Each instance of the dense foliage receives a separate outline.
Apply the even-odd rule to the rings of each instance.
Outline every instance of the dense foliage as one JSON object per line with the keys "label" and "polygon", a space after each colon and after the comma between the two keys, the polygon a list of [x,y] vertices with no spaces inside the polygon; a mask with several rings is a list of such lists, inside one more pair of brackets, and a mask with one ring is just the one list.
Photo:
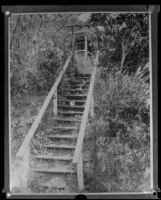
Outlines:
{"label": "dense foliage", "polygon": [[[146,14],[126,13],[128,14],[104,13],[100,13],[98,14],[92,13],[88,23],[95,27],[97,33],[99,44],[99,48],[101,52],[101,59],[102,65],[107,67],[107,63],[120,63],[121,71],[130,74],[138,69],[141,63],[145,64],[148,60],[148,21],[148,15]],[[101,32],[97,27],[102,26]]]}
{"label": "dense foliage", "polygon": [[37,14],[31,15],[12,15],[10,22],[10,67],[11,89],[11,93],[15,95],[24,93],[24,92],[46,90],[48,91],[51,87],[55,80],[62,64],[66,58],[67,54],[71,51],[66,44],[71,42],[71,37],[67,28],[63,28],[70,22],[71,23],[79,20],[78,19],[76,14]]}
{"label": "dense foliage", "polygon": [[106,79],[102,78],[102,73],[104,76],[104,71],[100,69],[95,86],[95,102],[96,116],[88,131],[91,136],[92,144],[92,157],[93,163],[92,165],[93,171],[87,175],[87,184],[89,184],[91,192],[96,192],[101,190],[102,192],[131,191],[148,191],[150,186],[150,137],[149,107],[147,103],[146,103],[149,98],[149,83],[145,83],[140,77],[135,76],[121,75],[117,73],[107,75]]}

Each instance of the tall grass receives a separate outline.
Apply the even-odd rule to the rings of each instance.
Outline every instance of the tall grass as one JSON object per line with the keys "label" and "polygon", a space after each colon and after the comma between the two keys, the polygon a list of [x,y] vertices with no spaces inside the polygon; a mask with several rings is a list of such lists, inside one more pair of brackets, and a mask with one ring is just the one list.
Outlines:
{"label": "tall grass", "polygon": [[86,175],[86,182],[89,192],[133,192],[150,191],[150,139],[149,108],[146,102],[150,97],[149,84],[144,82],[140,77],[123,75],[119,73],[110,73],[102,76],[103,71],[101,68],[97,75],[94,93],[96,117],[88,130],[91,140],[92,149],[91,154],[93,162],[91,172]]}

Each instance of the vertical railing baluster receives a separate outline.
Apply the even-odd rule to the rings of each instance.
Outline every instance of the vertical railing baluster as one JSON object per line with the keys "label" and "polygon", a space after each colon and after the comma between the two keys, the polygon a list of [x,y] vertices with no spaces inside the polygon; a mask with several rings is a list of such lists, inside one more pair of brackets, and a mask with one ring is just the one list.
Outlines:
{"label": "vertical railing baluster", "polygon": [[82,151],[80,154],[79,162],[77,164],[77,172],[78,186],[79,190],[82,191],[84,190],[84,182],[83,167],[83,160]]}

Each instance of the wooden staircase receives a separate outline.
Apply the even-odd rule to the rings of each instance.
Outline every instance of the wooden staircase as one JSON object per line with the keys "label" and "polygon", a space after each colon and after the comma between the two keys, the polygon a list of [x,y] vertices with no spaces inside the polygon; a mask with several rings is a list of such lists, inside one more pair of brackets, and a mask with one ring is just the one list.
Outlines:
{"label": "wooden staircase", "polygon": [[54,122],[58,125],[53,126],[53,130],[45,136],[48,138],[48,145],[44,145],[45,153],[36,155],[33,158],[36,167],[30,169],[37,173],[42,173],[45,177],[45,174],[50,174],[49,178],[43,181],[39,184],[39,188],[43,190],[46,189],[51,190],[57,192],[69,192],[70,188],[66,179],[70,174],[76,175],[76,170],[72,163],[73,155],[74,157],[74,152],[79,131],[79,127],[82,117],[87,96],[87,92],[89,88],[90,75],[76,74],[71,79],[69,74],[65,80],[69,85],[64,88],[58,88],[58,107],[57,114],[54,118]]}
{"label": "wooden staircase", "polygon": [[[69,56],[65,64],[56,81],[47,96],[43,104],[30,129],[20,147],[16,155],[16,158],[19,162],[22,187],[27,189],[28,185],[28,181],[32,174],[37,175],[38,188],[44,190],[46,188],[48,192],[56,193],[63,192],[67,193],[72,191],[70,182],[76,179],[75,185],[78,189],[78,191],[84,191],[83,160],[83,143],[85,135],[86,126],[88,119],[88,115],[94,116],[94,109],[93,90],[99,56],[99,52],[97,52],[94,64],[92,75],[87,74],[71,73],[69,66],[72,56]],[[37,129],[51,101],[53,101],[53,122],[51,130],[49,132],[47,127],[45,127],[46,131],[42,141],[43,147],[38,154],[31,153],[31,141],[34,136]]]}

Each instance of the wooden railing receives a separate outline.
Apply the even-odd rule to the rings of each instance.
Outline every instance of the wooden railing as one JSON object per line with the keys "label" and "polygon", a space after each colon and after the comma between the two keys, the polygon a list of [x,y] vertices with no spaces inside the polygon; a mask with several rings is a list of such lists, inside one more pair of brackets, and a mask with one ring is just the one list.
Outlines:
{"label": "wooden railing", "polygon": [[84,185],[83,168],[83,161],[82,148],[85,135],[86,124],[87,122],[89,113],[90,113],[92,117],[94,114],[94,108],[93,91],[94,85],[97,68],[97,66],[99,58],[99,52],[97,52],[96,58],[94,64],[94,68],[93,70],[91,79],[88,93],[87,97],[87,101],[86,102],[85,107],[79,132],[76,146],[73,159],[73,163],[77,165],[77,171],[78,187],[80,191],[84,190]]}
{"label": "wooden railing", "polygon": [[17,152],[16,157],[17,158],[22,162],[20,162],[22,177],[21,175],[22,179],[23,187],[26,187],[29,168],[30,150],[30,142],[34,135],[38,127],[45,112],[53,96],[54,96],[53,101],[53,113],[56,114],[57,114],[57,88],[68,66],[71,59],[71,56],[69,56],[65,64],[56,81],[51,89],[42,106],[32,125],[23,142],[20,147],[19,151]]}

